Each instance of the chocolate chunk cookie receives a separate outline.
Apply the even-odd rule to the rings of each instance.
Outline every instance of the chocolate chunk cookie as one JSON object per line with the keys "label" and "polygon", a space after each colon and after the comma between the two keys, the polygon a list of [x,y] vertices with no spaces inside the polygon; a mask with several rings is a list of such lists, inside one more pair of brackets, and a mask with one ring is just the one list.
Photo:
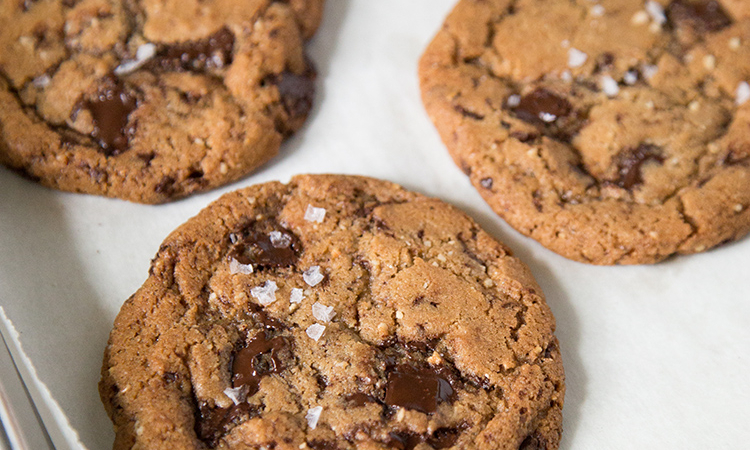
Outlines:
{"label": "chocolate chunk cookie", "polygon": [[267,183],[227,194],[171,234],[159,249],[145,284],[126,302],[116,320],[104,358],[100,394],[116,429],[115,449],[271,448],[276,449],[556,449],[559,443],[565,380],[552,315],[527,267],[465,215],[443,202],[407,191],[392,183],[361,177],[318,175],[294,177],[289,184]]}
{"label": "chocolate chunk cookie", "polygon": [[216,187],[244,176],[275,155],[283,138],[301,127],[312,106],[315,71],[304,55],[304,43],[314,32],[321,18],[323,0],[132,0],[11,0],[0,2],[0,162],[28,177],[52,188],[89,193],[148,203],[158,203]]}
{"label": "chocolate chunk cookie", "polygon": [[743,236],[750,230],[750,4],[741,0],[583,0],[551,2],[542,0],[460,1],[420,60],[420,79],[424,104],[452,156],[491,207],[518,230],[567,258],[595,264],[654,263],[674,254],[696,253]]}

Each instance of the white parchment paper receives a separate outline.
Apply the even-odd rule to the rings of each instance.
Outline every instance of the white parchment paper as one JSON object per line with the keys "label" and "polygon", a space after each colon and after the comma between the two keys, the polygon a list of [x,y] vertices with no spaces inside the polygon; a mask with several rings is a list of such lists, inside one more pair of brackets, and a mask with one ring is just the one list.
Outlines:
{"label": "white parchment paper", "polygon": [[695,256],[677,258],[651,267],[596,267],[565,260],[512,230],[487,207],[448,156],[420,103],[416,71],[417,60],[455,0],[329,0],[321,29],[309,47],[318,68],[318,93],[313,113],[305,127],[282,147],[281,154],[261,171],[229,187],[163,206],[146,206],[90,196],[53,192],[0,168],[0,304],[18,332],[18,339],[40,379],[62,411],[40,394],[46,426],[60,431],[52,436],[58,449],[80,448],[99,449],[111,448],[113,433],[97,393],[101,357],[114,318],[120,306],[146,279],[149,262],[168,233],[225,191],[269,180],[287,181],[295,173],[341,173],[369,175],[394,181],[414,190],[442,198],[464,209],[492,234],[509,245],[528,264],[539,281],[556,316],[567,378],[562,449],[674,449],[747,448],[750,432],[750,238]]}

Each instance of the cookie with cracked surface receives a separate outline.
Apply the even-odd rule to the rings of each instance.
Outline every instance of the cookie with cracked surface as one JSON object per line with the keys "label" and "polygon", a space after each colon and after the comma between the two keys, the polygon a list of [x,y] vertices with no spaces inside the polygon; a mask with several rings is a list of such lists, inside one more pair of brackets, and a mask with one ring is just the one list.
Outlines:
{"label": "cookie with cracked surface", "polygon": [[315,72],[304,53],[304,42],[312,36],[320,20],[324,0],[291,0],[283,2],[267,0],[10,0],[0,3],[0,163],[48,187],[120,198],[143,203],[159,203],[223,185],[251,172],[276,154],[283,139],[301,127],[312,106]]}
{"label": "cookie with cracked surface", "polygon": [[491,207],[514,228],[567,258],[595,264],[655,263],[671,255],[699,252],[746,235],[750,229],[750,21],[750,2],[723,0],[667,0],[653,1],[617,0],[554,2],[539,0],[466,0],[459,2],[421,58],[419,69],[423,103],[453,158]]}
{"label": "cookie with cracked surface", "polygon": [[100,394],[116,429],[115,449],[152,448],[399,449],[556,449],[559,443],[565,379],[552,314],[527,267],[463,213],[441,201],[404,190],[395,184],[363,177],[314,175],[294,177],[289,184],[267,183],[227,194],[171,234],[162,244],[144,285],[125,303],[116,320],[104,358]]}

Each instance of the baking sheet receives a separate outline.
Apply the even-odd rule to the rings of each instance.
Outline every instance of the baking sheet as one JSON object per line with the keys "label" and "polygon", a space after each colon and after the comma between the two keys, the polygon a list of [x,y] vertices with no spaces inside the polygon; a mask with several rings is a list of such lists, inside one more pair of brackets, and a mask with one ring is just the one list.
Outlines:
{"label": "baking sheet", "polygon": [[318,98],[306,127],[284,144],[280,155],[261,171],[229,187],[163,206],[146,206],[90,196],[53,192],[0,168],[0,304],[18,332],[15,347],[22,346],[31,366],[23,370],[26,381],[58,449],[110,449],[114,435],[97,393],[101,356],[114,318],[120,306],[145,280],[149,263],[165,235],[224,192],[267,180],[287,181],[295,173],[341,173],[369,175],[394,181],[414,190],[442,198],[464,209],[492,234],[507,244],[527,263],[542,286],[557,320],[567,379],[562,449],[702,448],[744,448],[750,440],[750,248],[750,238],[700,255],[676,258],[658,265],[639,267],[596,267],[565,260],[512,230],[491,212],[448,156],[419,100],[416,66],[419,56],[455,0],[328,0],[323,25],[308,49],[318,68]]}

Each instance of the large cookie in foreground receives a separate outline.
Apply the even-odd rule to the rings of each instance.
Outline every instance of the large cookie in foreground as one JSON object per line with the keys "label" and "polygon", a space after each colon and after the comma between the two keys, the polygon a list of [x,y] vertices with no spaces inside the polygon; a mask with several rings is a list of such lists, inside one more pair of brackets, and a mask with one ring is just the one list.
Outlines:
{"label": "large cookie in foreground", "polygon": [[750,49],[750,3],[742,1],[668,0],[657,1],[615,0],[590,1],[500,0],[460,1],[419,62],[423,102],[453,158],[491,207],[516,229],[566,257],[594,264],[654,263],[676,253],[695,253],[744,236],[750,229]]}
{"label": "large cookie in foreground", "polygon": [[144,285],[126,302],[117,318],[105,353],[100,394],[117,430],[115,448],[172,449],[214,448],[335,449],[556,449],[560,440],[564,388],[563,371],[552,315],[527,267],[465,215],[446,203],[417,194],[387,182],[357,176],[296,176],[289,184],[267,183],[227,194],[171,234],[162,244]]}
{"label": "large cookie in foreground", "polygon": [[148,203],[159,203],[226,184],[251,172],[276,154],[283,138],[300,128],[311,108],[315,73],[304,53],[304,41],[312,36],[320,20],[324,0],[293,0],[282,2],[267,0],[11,0],[0,3],[0,162],[49,187],[69,191],[90,193]]}

